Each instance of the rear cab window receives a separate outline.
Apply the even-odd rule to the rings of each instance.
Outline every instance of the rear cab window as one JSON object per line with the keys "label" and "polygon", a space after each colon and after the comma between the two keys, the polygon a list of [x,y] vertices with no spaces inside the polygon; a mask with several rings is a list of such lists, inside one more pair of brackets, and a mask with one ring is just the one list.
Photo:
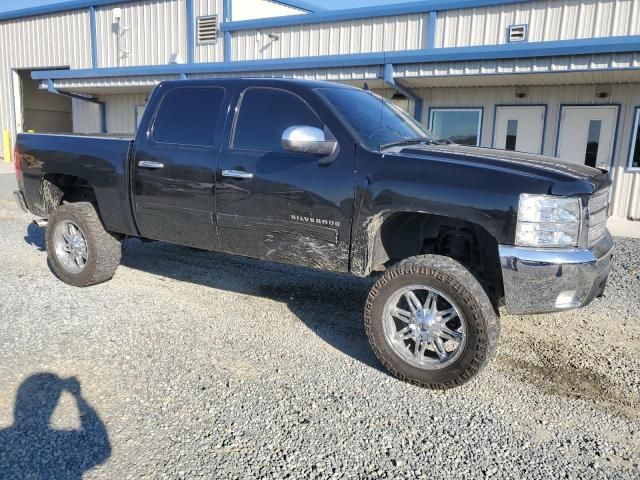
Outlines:
{"label": "rear cab window", "polygon": [[284,152],[281,142],[283,132],[288,128],[295,125],[306,125],[323,129],[324,125],[312,108],[299,96],[289,91],[270,87],[249,87],[242,93],[239,103],[239,109],[236,116],[231,145],[232,149],[268,152]]}
{"label": "rear cab window", "polygon": [[180,87],[169,90],[162,98],[155,115],[152,131],[152,137],[155,142],[168,144],[205,147],[213,147],[215,138],[216,130],[225,96],[225,90],[221,87]]}

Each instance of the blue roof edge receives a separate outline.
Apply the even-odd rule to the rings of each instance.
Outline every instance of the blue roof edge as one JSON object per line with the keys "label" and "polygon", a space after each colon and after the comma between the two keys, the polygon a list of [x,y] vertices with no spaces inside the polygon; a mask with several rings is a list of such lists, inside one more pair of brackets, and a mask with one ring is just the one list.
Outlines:
{"label": "blue roof edge", "polygon": [[356,54],[328,55],[323,56],[209,63],[175,64],[81,69],[73,70],[37,70],[32,72],[32,78],[36,80],[128,76],[163,75],[199,73],[217,73],[288,70],[353,66],[380,66],[385,64],[426,63],[453,61],[509,59],[628,52],[640,51],[640,35],[632,36],[609,37],[511,44],[492,45],[469,47],[454,47],[430,49]]}

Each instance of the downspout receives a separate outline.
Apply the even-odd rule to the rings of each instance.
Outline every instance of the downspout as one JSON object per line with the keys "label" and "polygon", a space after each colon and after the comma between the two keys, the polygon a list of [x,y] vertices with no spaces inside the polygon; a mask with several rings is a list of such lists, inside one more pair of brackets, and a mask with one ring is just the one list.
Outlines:
{"label": "downspout", "polygon": [[392,64],[384,64],[384,75],[383,79],[385,84],[410,99],[414,105],[414,112],[413,116],[417,121],[421,122],[422,116],[422,98],[411,90],[397,82],[394,77],[394,70]]}
{"label": "downspout", "polygon": [[[230,31],[224,30],[224,43],[223,50],[224,54],[223,59],[224,63],[227,63],[231,61],[231,48],[232,36]],[[232,0],[224,0],[223,7],[223,23],[232,22]]]}
{"label": "downspout", "polygon": [[106,122],[106,106],[105,102],[101,101],[94,97],[86,96],[65,91],[57,89],[54,85],[53,80],[49,79],[47,82],[47,88],[48,92],[55,94],[77,99],[80,100],[85,101],[99,105],[100,117],[100,133],[107,133]]}

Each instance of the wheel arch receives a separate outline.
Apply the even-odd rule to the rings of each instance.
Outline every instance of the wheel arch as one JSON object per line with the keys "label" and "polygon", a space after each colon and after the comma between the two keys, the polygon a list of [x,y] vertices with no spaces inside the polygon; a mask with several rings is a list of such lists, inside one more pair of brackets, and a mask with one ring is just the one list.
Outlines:
{"label": "wheel arch", "polygon": [[42,210],[48,215],[58,206],[64,202],[68,203],[87,202],[92,203],[100,216],[100,214],[95,187],[86,179],[80,176],[60,173],[47,173],[41,178],[40,193],[42,204]]}
{"label": "wheel arch", "polygon": [[503,288],[498,249],[498,239],[481,224],[466,219],[414,210],[383,211],[369,218],[359,238],[364,259],[361,263],[353,262],[352,267],[362,267],[353,273],[365,276],[384,271],[392,265],[407,258],[428,253],[437,254],[456,259],[473,273],[482,285],[496,308],[503,296]]}

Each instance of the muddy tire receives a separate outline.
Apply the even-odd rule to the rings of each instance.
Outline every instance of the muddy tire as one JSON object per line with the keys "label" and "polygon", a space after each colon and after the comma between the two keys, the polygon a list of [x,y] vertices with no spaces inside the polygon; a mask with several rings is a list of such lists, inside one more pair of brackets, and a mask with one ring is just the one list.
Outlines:
{"label": "muddy tire", "polygon": [[94,206],[87,202],[81,202],[60,205],[56,208],[49,217],[46,232],[46,241],[48,260],[51,269],[56,276],[67,284],[80,287],[85,287],[103,282],[112,278],[120,262],[122,250],[122,245],[119,239],[105,230]]}
{"label": "muddy tire", "polygon": [[423,387],[434,389],[447,389],[459,386],[472,379],[492,358],[496,352],[500,329],[499,320],[486,293],[474,276],[458,262],[447,257],[432,255],[422,255],[407,259],[386,271],[378,280],[369,293],[364,314],[366,334],[377,357],[389,372],[399,379]]}

